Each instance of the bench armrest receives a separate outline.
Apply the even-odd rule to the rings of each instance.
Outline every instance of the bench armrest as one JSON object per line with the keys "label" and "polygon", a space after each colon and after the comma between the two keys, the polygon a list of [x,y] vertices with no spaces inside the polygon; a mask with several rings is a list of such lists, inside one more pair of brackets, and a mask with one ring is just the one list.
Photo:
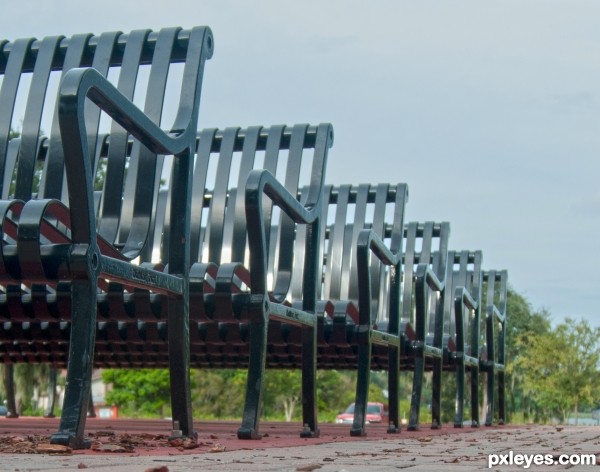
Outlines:
{"label": "bench armrest", "polygon": [[[445,282],[440,279],[429,264],[422,263],[418,265],[415,275],[415,332],[417,340],[425,342],[428,328],[428,324],[427,315],[429,311],[427,306],[428,302],[428,296],[429,291],[438,292],[440,295],[436,306],[436,310],[433,316],[440,317],[444,315],[441,306],[438,306],[446,288]],[[434,343],[437,347],[441,342],[440,333],[436,332],[437,335]],[[439,320],[436,320],[436,326],[440,325]]]}
{"label": "bench armrest", "polygon": [[[314,305],[316,297],[318,241],[322,199],[320,193],[315,202],[310,202],[305,206],[300,202],[268,171],[255,169],[249,173],[246,186],[245,201],[245,210],[248,230],[248,241],[250,256],[250,287],[253,294],[267,295],[267,241],[264,222],[263,199],[267,197],[296,223],[308,225],[308,233],[306,241],[306,253],[303,282],[303,291],[308,299],[308,303]],[[307,307],[303,300],[303,307]],[[306,283],[312,284],[309,288]]]}
{"label": "bench armrest", "polygon": [[[456,338],[457,349],[463,353],[465,350],[465,342],[464,321],[463,317],[465,308],[472,310],[478,310],[479,306],[478,302],[474,299],[469,291],[463,287],[456,287],[454,295],[454,302],[455,306],[454,310],[455,314]],[[477,327],[473,326],[472,333],[473,336],[478,335],[479,331]],[[479,353],[471,353],[476,357]],[[469,342],[473,343],[475,340],[473,339]]]}
{"label": "bench armrest", "polygon": [[[60,85],[58,111],[60,132],[65,158],[72,228],[72,238],[74,243],[95,245],[96,228],[93,193],[92,161],[88,144],[84,105],[87,97],[151,151],[158,154],[173,155],[182,159],[175,159],[174,179],[179,198],[190,199],[191,177],[186,180],[185,176],[191,174],[196,137],[201,84],[204,62],[212,56],[213,42],[210,28],[200,28],[192,29],[182,86],[180,103],[172,132],[165,132],[94,68],[75,68],[66,72]],[[127,248],[122,252],[130,259],[136,257],[141,248],[134,248],[131,254],[126,253],[133,248]],[[183,208],[189,208],[180,201]]]}
{"label": "bench armrest", "polygon": [[496,305],[488,305],[486,310],[487,316],[494,318],[499,322],[502,324],[504,324],[506,317],[504,314],[502,314]]}
{"label": "bench armrest", "polygon": [[[396,309],[399,310],[399,287],[401,275],[402,254],[401,250],[394,252],[386,246],[384,242],[381,238],[375,231],[368,229],[364,229],[359,232],[357,243],[357,263],[359,318],[359,325],[371,326],[373,321],[371,299],[372,301],[372,285],[369,259],[371,254],[378,258],[380,262],[391,267],[391,274],[390,287],[398,287],[398,290],[390,289],[391,298],[397,293]],[[388,325],[388,332],[398,334],[399,330],[399,316],[396,317],[398,322],[393,322],[393,317],[390,316],[390,323]],[[390,299],[390,315],[393,313],[395,303]]]}
{"label": "bench armrest", "polygon": [[[75,243],[90,243],[96,236],[93,191],[93,180],[84,114],[85,97],[89,98],[152,151],[158,153],[178,155],[193,145],[189,132],[174,136],[165,132],[124,96],[106,79],[93,68],[79,68],[67,71],[61,85],[59,103],[59,122],[65,157],[67,179],[69,191],[69,207],[71,212],[72,238]],[[193,133],[193,143],[195,143],[195,133]]]}

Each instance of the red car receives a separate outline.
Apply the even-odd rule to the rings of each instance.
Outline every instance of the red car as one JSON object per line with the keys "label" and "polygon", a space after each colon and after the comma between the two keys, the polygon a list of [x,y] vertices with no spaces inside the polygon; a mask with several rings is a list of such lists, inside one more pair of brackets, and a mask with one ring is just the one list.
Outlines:
{"label": "red car", "polygon": [[[384,422],[388,416],[387,407],[382,403],[374,402],[370,402],[367,404],[366,419],[366,423],[377,423]],[[355,404],[351,403],[343,413],[337,415],[335,422],[339,424],[342,423],[353,423]]]}

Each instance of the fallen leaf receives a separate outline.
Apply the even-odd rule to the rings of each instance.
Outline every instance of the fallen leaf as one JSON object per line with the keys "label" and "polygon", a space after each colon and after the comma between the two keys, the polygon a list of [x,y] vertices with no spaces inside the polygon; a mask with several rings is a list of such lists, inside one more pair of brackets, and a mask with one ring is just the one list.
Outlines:
{"label": "fallen leaf", "polygon": [[416,439],[420,442],[431,442],[433,438],[430,436],[425,436]]}
{"label": "fallen leaf", "polygon": [[296,471],[301,472],[309,472],[315,470],[320,469],[322,466],[318,464],[308,464],[308,465],[296,467]]}
{"label": "fallen leaf", "polygon": [[172,438],[174,439],[169,439],[168,444],[173,447],[182,447],[183,443],[183,439],[181,438]]}
{"label": "fallen leaf", "polygon": [[159,466],[161,467],[154,467],[146,469],[144,472],[169,472],[169,471],[168,467],[164,466]]}
{"label": "fallen leaf", "polygon": [[77,467],[79,469],[84,469],[88,468],[88,466],[82,463],[79,463]]}
{"label": "fallen leaf", "polygon": [[55,444],[46,443],[42,443],[37,445],[35,449],[37,453],[46,454],[72,454],[72,448],[66,446]]}
{"label": "fallen leaf", "polygon": [[214,446],[210,448],[208,452],[213,453],[225,452],[226,448],[224,445],[219,444],[215,444]]}
{"label": "fallen leaf", "polygon": [[96,443],[92,445],[92,450],[98,452],[124,453],[131,452],[135,449],[130,446],[125,445],[109,444],[102,444]]}

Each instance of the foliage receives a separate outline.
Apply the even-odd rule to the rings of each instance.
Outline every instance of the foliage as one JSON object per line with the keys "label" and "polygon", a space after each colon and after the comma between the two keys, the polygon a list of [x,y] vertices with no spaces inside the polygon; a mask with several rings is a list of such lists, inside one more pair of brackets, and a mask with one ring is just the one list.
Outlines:
{"label": "foliage", "polygon": [[193,388],[192,397],[192,404],[195,415],[199,415],[203,418],[240,418],[243,410],[244,394],[246,382],[247,374],[245,370],[233,369],[204,369],[200,370],[193,370],[191,375]]}
{"label": "foliage", "polygon": [[585,319],[578,322],[572,319],[568,319],[551,331],[528,336],[518,335],[516,343],[526,350],[527,355],[518,358],[514,363],[528,373],[523,379],[523,386],[541,411],[541,419],[546,420],[552,417],[558,417],[563,423],[570,413],[574,411],[576,418],[581,406],[591,406],[600,396],[600,328],[592,328]]}
{"label": "foliage", "polygon": [[[18,414],[23,414],[37,416],[42,414],[42,411],[37,409],[33,402],[35,395],[45,394],[48,387],[48,374],[49,366],[40,364],[15,364],[13,368],[13,375],[15,391],[15,400]],[[3,403],[6,394],[4,382],[0,382],[0,399]],[[5,366],[0,365],[0,379],[4,379],[4,372]]]}
{"label": "foliage", "polygon": [[[193,395],[194,412],[204,418],[241,418],[243,409],[247,375],[246,370],[234,369],[204,370],[192,371]],[[297,370],[271,369],[266,370],[262,417],[269,419],[298,420],[301,414],[301,372]],[[324,421],[331,420],[354,399],[354,384],[352,376],[335,370],[317,372],[317,393],[320,418]],[[382,393],[375,388],[374,395]]]}
{"label": "foliage", "polygon": [[524,297],[513,290],[509,288],[507,300],[507,315],[506,338],[505,342],[507,363],[506,370],[506,394],[508,422],[517,413],[521,413],[525,421],[536,420],[540,419],[541,411],[532,400],[531,393],[525,383],[528,373],[520,360],[528,356],[528,350],[527,339],[537,335],[547,333],[551,330],[550,317],[549,313],[544,310],[538,312],[533,310],[530,304]]}
{"label": "foliage", "polygon": [[167,416],[167,411],[169,404],[169,374],[167,369],[107,369],[102,372],[102,378],[105,383],[110,384],[112,388],[107,394],[106,399],[107,403],[117,405],[124,415],[133,417],[154,416]]}

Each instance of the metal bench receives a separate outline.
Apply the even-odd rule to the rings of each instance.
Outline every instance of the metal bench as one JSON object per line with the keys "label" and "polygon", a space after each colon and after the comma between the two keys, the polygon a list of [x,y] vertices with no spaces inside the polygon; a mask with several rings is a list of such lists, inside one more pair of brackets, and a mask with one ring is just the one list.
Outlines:
{"label": "metal bench", "polygon": [[448,222],[437,223],[433,222],[420,223],[412,222],[406,226],[406,245],[404,259],[404,281],[402,299],[403,362],[400,367],[414,371],[408,430],[415,430],[419,429],[419,421],[424,374],[425,370],[432,370],[432,427],[437,428],[441,426],[441,372],[443,355],[442,344],[442,331],[444,320],[443,304],[446,296],[446,272],[450,227]]}
{"label": "metal bench", "polygon": [[471,424],[474,428],[479,426],[479,370],[483,352],[481,324],[482,290],[482,251],[450,251],[447,276],[449,295],[445,301],[445,305],[448,333],[445,344],[447,367],[456,372],[456,390],[454,427],[463,427],[463,414],[465,391],[465,371],[470,371],[471,409]]}
{"label": "metal bench", "polygon": [[498,420],[502,425],[505,420],[505,391],[504,377],[505,365],[504,336],[506,320],[507,271],[483,271],[482,266],[482,251],[450,251],[447,278],[452,295],[445,302],[446,319],[444,348],[445,370],[454,371],[456,376],[456,408],[454,422],[454,427],[463,427],[463,409],[465,394],[465,371],[470,372],[470,406],[471,426],[476,427],[480,425],[479,394],[480,373],[486,373],[486,412],[485,425],[492,425],[495,414],[495,399],[498,399]]}
{"label": "metal bench", "polygon": [[[329,124],[240,128],[207,129],[196,135],[203,64],[212,54],[212,38],[207,28],[189,30],[166,29],[154,34],[143,30],[126,35],[115,33],[1,43],[0,73],[4,74],[0,96],[0,127],[1,227],[3,239],[0,270],[4,291],[0,296],[0,355],[3,363],[44,362],[57,367],[68,366],[68,387],[59,431],[51,441],[82,448],[92,366],[170,367],[174,431],[193,438],[189,377],[189,367],[248,367],[248,382],[240,438],[258,438],[264,369],[271,366],[303,369],[303,437],[317,437],[316,368],[357,368],[356,413],[350,434],[364,435],[371,367],[389,370],[389,396],[397,399],[400,369],[414,371],[409,429],[417,429],[425,368],[433,370],[433,427],[440,426],[440,397],[443,356],[444,301],[461,286],[461,303],[478,311],[466,279],[455,277],[450,269],[454,256],[448,254],[449,224],[404,224],[406,185],[324,187],[325,166],[334,135]],[[170,63],[185,62],[180,107],[170,134],[159,130]],[[21,137],[11,135],[12,114],[22,74],[32,77]],[[503,329],[487,355],[488,389],[493,389],[496,376],[503,389]],[[51,126],[47,139],[39,134],[52,75],[61,77],[60,112],[50,110]],[[147,75],[145,114],[131,105],[138,75]],[[505,326],[502,302],[490,302],[488,331]],[[457,370],[484,362],[459,346]],[[86,96],[115,120],[105,131],[99,130],[100,110],[86,102]],[[390,432],[400,431],[398,402],[390,402]],[[102,77],[120,68],[116,89]],[[93,191],[98,169],[105,173],[102,191]],[[65,167],[69,193],[63,180]]]}
{"label": "metal bench", "polygon": [[505,371],[506,367],[505,338],[507,318],[507,285],[508,275],[506,270],[488,270],[483,272],[483,282],[487,285],[485,302],[484,306],[486,315],[485,324],[487,357],[481,366],[481,370],[486,372],[487,380],[487,403],[485,425],[490,427],[494,421],[496,406],[496,388],[497,390],[497,420],[499,424],[505,424],[506,420],[505,387]]}
{"label": "metal bench", "polygon": [[[267,306],[272,316],[303,327],[303,331],[314,331],[316,315],[305,307],[289,307],[281,295],[266,290],[266,282],[251,284],[251,272],[245,267],[252,251],[247,245],[246,204],[245,200],[252,192],[236,191],[246,183],[268,181],[266,192],[279,192],[276,204],[290,208],[296,219],[313,220],[317,228],[321,211],[321,190],[327,153],[333,138],[332,126],[326,124],[317,126],[304,125],[202,130],[197,139],[192,181],[190,245],[189,302],[191,329],[178,333],[168,321],[170,297],[163,291],[145,288],[122,277],[105,281],[97,295],[97,315],[94,365],[104,367],[165,367],[171,365],[165,353],[172,335],[191,346],[191,366],[222,366],[249,367],[250,378],[243,423],[239,433],[241,438],[259,437],[260,400],[266,349],[266,332],[268,313],[260,314]],[[68,292],[58,290],[37,299],[35,320],[26,316],[34,297],[22,296],[18,311],[0,331],[0,340],[5,340],[6,355],[10,362],[47,362],[59,367],[65,365],[69,351],[71,323],[57,315],[59,306],[68,299]],[[151,268],[154,274],[162,274],[170,259],[172,231],[168,208],[173,197],[170,187],[159,191],[156,203],[157,211],[147,238],[152,242],[140,255],[140,268]],[[275,290],[283,290],[291,269],[290,250],[282,251],[286,241],[293,242],[296,224],[281,212],[261,204],[260,210],[271,214],[265,221],[271,221],[270,243],[261,240],[273,255],[278,250]],[[316,406],[314,379],[307,378],[304,436],[317,435]],[[291,195],[296,195],[302,178],[311,184],[301,203],[294,197],[286,197],[277,183],[269,182],[270,175],[282,174]],[[311,286],[318,283],[316,257],[314,265],[308,257],[301,267],[294,266],[294,273],[314,272],[306,290],[302,289],[302,301],[311,300]],[[316,370],[316,359],[309,351],[304,357],[306,377]],[[316,250],[318,241],[308,240],[304,242],[306,255]],[[266,293],[249,290],[256,285]],[[303,205],[315,208],[306,211]]]}
{"label": "metal bench", "polygon": [[[426,274],[433,267],[438,271],[448,264],[448,279],[456,291],[459,281],[472,290],[472,282],[467,280],[467,266],[476,260],[480,268],[481,257],[450,252],[448,263],[442,255],[447,245],[450,226],[446,223],[409,223],[401,231],[407,191],[405,184],[326,187],[324,197],[329,204],[323,206],[321,256],[323,263],[323,278],[316,307],[318,316],[317,343],[317,368],[364,369],[362,384],[357,384],[357,398],[368,389],[369,367],[390,372],[388,390],[392,399],[397,397],[399,367],[413,371],[415,362],[413,347],[418,342],[415,318],[422,318],[421,327],[430,327],[426,334],[421,330],[424,346],[425,368],[432,370],[441,369],[442,342],[433,339],[443,325],[448,332],[452,313],[439,317],[443,299],[453,308],[452,297],[432,291],[429,303],[420,301],[420,314],[416,314],[416,288],[419,284],[416,273]],[[160,294],[142,292],[126,293],[121,285],[111,290],[118,301],[110,310],[104,307],[99,316],[96,353],[96,365],[122,367],[167,366],[165,357],[160,355],[165,350],[168,336]],[[214,309],[214,294],[217,266],[203,269],[197,283],[191,305],[191,337],[192,367],[247,367],[249,349],[247,321],[218,319],[206,312]],[[366,318],[372,321],[360,323],[359,283],[356,250],[360,232],[367,227],[362,245],[370,246],[371,232],[382,235],[388,247],[404,247],[405,254],[394,252],[405,264],[399,281],[403,282],[406,317],[397,333],[392,332],[394,315],[398,318],[398,301],[389,299],[394,276],[374,256],[368,263],[371,302],[366,304],[372,311]],[[272,320],[269,324],[266,366],[297,368],[302,367],[302,331],[296,326]],[[48,324],[42,332],[16,335],[16,339],[60,342],[66,352],[69,326],[65,323],[52,333]],[[286,300],[289,305],[298,307],[302,299],[302,271],[293,271]],[[439,400],[433,402],[433,427],[440,426],[441,372],[434,377],[434,388]],[[270,272],[276,271],[279,224],[272,224],[270,232],[273,236],[270,247]],[[358,362],[361,330],[370,332],[370,356],[362,365]],[[219,223],[217,228],[231,237],[223,244],[213,246],[222,254],[222,248],[231,247],[233,233],[226,229],[225,219],[213,214],[212,218]],[[300,234],[295,237],[294,264],[302,266],[305,237]],[[198,248],[206,247],[209,240],[210,225],[200,219]],[[390,433],[401,430],[396,402],[390,402]],[[358,401],[358,414],[351,430],[352,434],[366,434],[364,416],[360,416],[361,407]],[[205,214],[216,202],[212,187],[203,197]],[[421,398],[422,383],[416,375],[413,384],[414,398]],[[248,130],[237,130],[240,150]],[[51,350],[54,361],[62,348],[55,346]],[[192,269],[199,275],[202,264],[197,262]],[[412,403],[411,408],[418,414],[419,406]],[[421,290],[427,285],[421,274]],[[457,369],[453,360],[446,368]],[[215,136],[225,136],[224,131],[216,131]],[[235,188],[225,193],[236,196]],[[101,292],[101,298],[106,299],[110,294]],[[268,127],[259,133],[268,136]],[[155,247],[160,247],[160,238],[156,238]],[[230,166],[226,151],[225,166]],[[211,147],[221,151],[222,144]],[[426,301],[428,293],[422,292]]]}
{"label": "metal bench", "polygon": [[[99,35],[84,34],[66,38],[61,36],[0,42],[0,73],[3,79],[0,94],[0,224],[3,239],[0,278],[5,288],[0,301],[9,320],[25,318],[38,324],[45,318],[70,320],[67,385],[59,430],[50,441],[78,448],[86,445],[83,435],[90,391],[96,324],[97,290],[110,279],[168,294],[169,316],[172,338],[169,343],[173,416],[186,436],[193,436],[187,370],[189,352],[184,341],[187,328],[188,295],[190,182],[204,64],[213,54],[213,38],[208,27],[188,29],[166,28],[156,32],[140,30],[125,34],[116,32]],[[168,274],[130,263],[143,251],[155,208],[164,154],[175,156],[172,173],[171,240]],[[160,126],[169,72],[178,63],[182,63],[179,107],[170,132],[162,131]],[[106,170],[98,217],[94,197],[94,181],[100,161],[98,151],[104,144],[100,108],[112,118]],[[27,97],[19,138],[12,133],[13,118],[20,93]],[[145,95],[144,112],[132,104],[134,93]],[[130,156],[125,151],[130,133],[138,139]],[[118,75],[116,88],[104,77]],[[45,117],[51,125],[47,135],[42,130]],[[138,76],[148,78],[140,85]],[[58,87],[58,100],[52,99]]]}
{"label": "metal bench", "polygon": [[[368,397],[369,375],[371,369],[388,371],[388,398],[399,398],[399,375],[401,370],[415,371],[415,366],[424,370],[414,374],[412,406],[410,428],[416,428],[426,360],[437,364],[440,369],[437,390],[441,390],[442,343],[440,329],[443,325],[443,293],[449,231],[449,223],[411,223],[404,225],[404,213],[408,192],[405,183],[330,187],[325,188],[329,203],[322,219],[328,223],[323,236],[323,281],[320,300],[317,304],[320,319],[318,342],[318,368],[358,369],[354,419],[350,433],[357,436],[366,435],[365,420]],[[272,350],[279,355],[275,365],[285,362],[291,365],[297,351],[289,340],[300,339],[289,328],[271,338]],[[389,433],[401,430],[398,402],[389,400]],[[426,334],[430,323],[439,327],[439,340],[436,345]]]}

